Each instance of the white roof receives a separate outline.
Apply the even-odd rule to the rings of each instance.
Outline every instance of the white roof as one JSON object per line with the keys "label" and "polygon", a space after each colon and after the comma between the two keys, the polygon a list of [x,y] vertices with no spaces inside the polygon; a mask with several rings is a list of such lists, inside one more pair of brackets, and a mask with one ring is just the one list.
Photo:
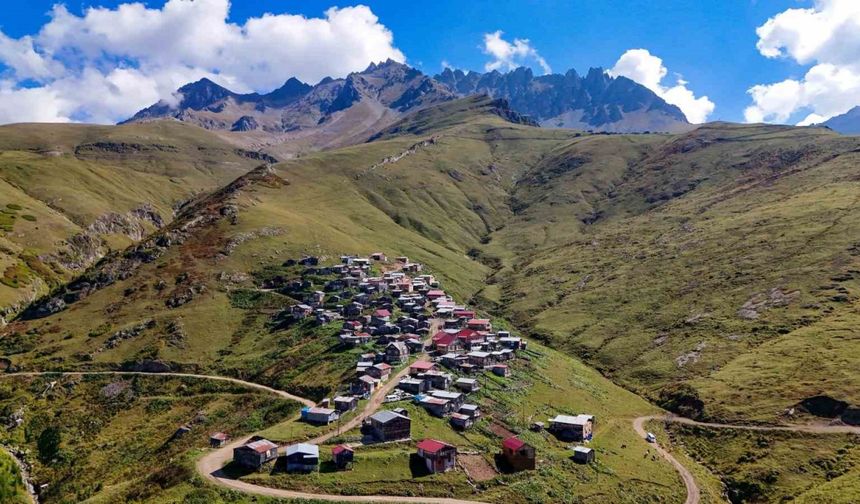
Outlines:
{"label": "white roof", "polygon": [[319,447],[316,445],[305,443],[300,443],[288,446],[286,450],[287,457],[296,453],[301,453],[307,456],[319,457]]}
{"label": "white roof", "polygon": [[575,425],[584,425],[588,422],[593,420],[593,416],[591,415],[580,414],[575,416],[565,415],[557,415],[551,422],[564,424]]}
{"label": "white roof", "polygon": [[490,353],[486,352],[475,351],[470,353],[467,355],[471,357],[484,358],[490,356]]}
{"label": "white roof", "polygon": [[593,449],[582,446],[577,446],[573,448],[573,452],[583,453],[587,454],[593,451]]}
{"label": "white roof", "polygon": [[434,397],[444,399],[456,399],[462,396],[462,394],[458,392],[454,392],[446,391],[435,390],[430,394]]}
{"label": "white roof", "polygon": [[459,378],[456,383],[461,384],[472,384],[476,383],[476,379],[466,378]]}

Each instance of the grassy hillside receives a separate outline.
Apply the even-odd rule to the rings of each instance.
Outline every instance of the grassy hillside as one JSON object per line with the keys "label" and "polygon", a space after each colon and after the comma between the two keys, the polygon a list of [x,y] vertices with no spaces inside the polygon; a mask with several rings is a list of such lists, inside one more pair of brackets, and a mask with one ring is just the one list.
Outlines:
{"label": "grassy hillside", "polygon": [[124,248],[172,219],[173,206],[198,192],[221,186],[261,162],[247,157],[255,155],[236,150],[205,130],[177,123],[165,122],[117,127],[31,124],[0,126],[0,306],[6,314],[14,314],[20,306],[80,273],[110,250]]}
{"label": "grassy hillside", "polygon": [[855,247],[860,228],[858,209],[858,140],[819,129],[714,124],[680,137],[632,136],[583,137],[556,151],[521,178],[513,192],[516,214],[482,250],[501,264],[492,281],[501,286],[485,295],[520,326],[558,347],[582,356],[612,378],[667,404],[686,403],[689,415],[770,421],[805,398],[822,394],[850,403],[860,402],[860,382],[849,372],[860,364],[852,321],[856,318],[856,285],[860,263]]}
{"label": "grassy hillside", "polygon": [[[154,377],[45,378],[5,378],[0,383],[0,410],[4,418],[17,412],[25,419],[21,426],[1,432],[3,442],[27,450],[33,467],[31,476],[37,484],[49,483],[48,489],[40,495],[41,502],[167,502],[164,495],[193,493],[193,456],[207,445],[210,432],[223,431],[240,436],[297,414],[298,404],[222,382]],[[191,431],[180,438],[174,434],[181,425],[191,425]]]}
{"label": "grassy hillside", "polygon": [[[311,253],[330,261],[342,253],[405,255],[426,265],[457,298],[468,299],[556,349],[578,357],[624,387],[685,415],[746,422],[829,421],[844,413],[823,412],[814,400],[788,418],[782,413],[810,398],[824,395],[845,406],[860,404],[857,291],[860,280],[859,140],[822,129],[712,123],[685,135],[593,135],[561,130],[542,130],[504,121],[490,100],[473,98],[446,104],[406,119],[372,142],[289,160],[251,174],[185,205],[171,223],[136,245],[109,255],[73,283],[56,291],[1,331],[0,352],[4,364],[23,369],[107,369],[150,365],[242,376],[315,397],[326,395],[350,371],[355,355],[334,349],[333,328],[280,327],[276,314],[295,300],[259,292],[259,272],[277,269],[288,259]],[[141,178],[133,186],[157,208],[168,208],[181,191],[161,199],[168,175],[155,147],[111,162]],[[87,150],[55,156],[53,150],[83,144],[86,136],[73,140],[14,140],[28,147],[14,156],[42,156],[21,174],[34,174],[57,159],[90,166]],[[199,140],[181,136],[188,142],[187,187],[201,187],[225,173],[189,154]],[[0,216],[21,230],[49,219],[26,205],[12,202]],[[72,232],[101,209],[60,208]],[[572,489],[549,476],[545,487],[561,494]],[[27,277],[21,265],[10,269],[10,278]],[[121,211],[130,211],[132,200],[117,196]],[[118,142],[118,128],[99,132]],[[212,151],[212,163],[234,154]],[[120,237],[114,243],[118,250],[132,240]],[[608,414],[624,418],[637,408]],[[833,488],[851,487],[835,478]]]}
{"label": "grassy hillside", "polygon": [[[640,398],[610,383],[593,370],[561,353],[539,345],[534,345],[516,361],[511,361],[512,377],[500,378],[487,372],[478,375],[481,390],[470,395],[467,402],[479,404],[483,418],[467,432],[454,431],[445,419],[432,417],[422,408],[407,402],[394,403],[388,407],[404,407],[412,420],[412,442],[362,446],[356,449],[356,462],[350,471],[339,472],[330,467],[330,448],[338,443],[356,441],[362,437],[358,430],[342,434],[320,449],[323,460],[320,472],[308,475],[286,474],[280,471],[245,474],[241,479],[264,485],[315,492],[381,495],[413,495],[468,498],[489,502],[526,503],[569,503],[600,499],[614,503],[677,502],[682,500],[684,488],[674,470],[660,458],[651,456],[648,445],[638,439],[631,427],[633,417],[654,413],[656,409]],[[596,465],[582,466],[571,461],[570,443],[560,441],[546,432],[530,432],[529,425],[561,414],[588,413],[596,416],[594,441],[590,445],[599,453]],[[427,437],[442,440],[457,446],[464,469],[441,475],[423,475],[410,459],[417,441]],[[537,449],[538,470],[521,473],[499,472],[506,466],[496,459],[503,439],[515,433]],[[318,434],[322,427],[308,432],[306,424],[289,422],[265,431],[265,435],[286,442]]]}

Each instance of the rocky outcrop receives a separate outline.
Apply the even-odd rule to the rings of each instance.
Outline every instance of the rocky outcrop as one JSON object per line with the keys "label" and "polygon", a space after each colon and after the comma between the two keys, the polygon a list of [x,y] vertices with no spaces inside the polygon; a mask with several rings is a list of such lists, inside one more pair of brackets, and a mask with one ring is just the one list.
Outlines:
{"label": "rocky outcrop", "polygon": [[[115,252],[105,257],[80,277],[49,296],[33,303],[20,315],[24,319],[40,318],[53,314],[107,286],[130,277],[144,264],[151,263],[163,255],[169,248],[183,243],[197,231],[229,217],[230,212],[225,210],[234,204],[233,199],[244,187],[256,183],[264,183],[272,188],[289,183],[276,175],[269,165],[263,165],[240,177],[221,189],[185,205],[172,223],[122,252]],[[202,283],[182,285],[170,294],[167,304],[171,307],[181,306],[191,300],[206,288]]]}
{"label": "rocky outcrop", "polygon": [[233,124],[230,131],[251,131],[255,130],[259,128],[259,124],[255,118],[247,115],[241,117],[235,122]]}

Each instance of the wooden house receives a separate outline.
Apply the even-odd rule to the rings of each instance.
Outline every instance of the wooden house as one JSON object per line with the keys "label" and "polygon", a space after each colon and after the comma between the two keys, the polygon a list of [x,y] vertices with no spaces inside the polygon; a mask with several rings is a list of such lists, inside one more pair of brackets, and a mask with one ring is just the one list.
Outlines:
{"label": "wooden house", "polygon": [[278,455],[278,449],[277,445],[265,439],[259,439],[233,449],[233,461],[240,466],[256,470],[263,466],[266,463],[277,459]]}
{"label": "wooden house", "polygon": [[391,371],[391,366],[385,363],[379,363],[375,364],[367,370],[367,374],[381,381],[385,381],[389,378]]}
{"label": "wooden house", "polygon": [[510,369],[507,365],[501,364],[496,364],[492,366],[492,371],[495,375],[503,377],[509,377],[511,373]]}
{"label": "wooden house", "polygon": [[457,411],[464,404],[465,398],[464,394],[458,392],[454,392],[443,390],[435,390],[431,392],[431,396],[439,399],[443,399],[451,402],[451,411]]}
{"label": "wooden house", "polygon": [[492,327],[491,323],[489,319],[469,319],[466,324],[467,328],[477,331],[491,331]]}
{"label": "wooden house", "polygon": [[333,402],[335,410],[342,413],[351,411],[355,409],[358,405],[359,401],[357,397],[353,396],[339,396],[334,398]]}
{"label": "wooden house", "polygon": [[452,406],[449,400],[430,396],[425,396],[420,399],[419,404],[432,415],[438,417],[443,417],[452,411]]}
{"label": "wooden house", "polygon": [[511,437],[504,440],[502,444],[502,455],[511,467],[516,470],[531,470],[535,469],[535,463],[536,457],[535,448],[516,437]]}
{"label": "wooden house", "polygon": [[405,362],[409,357],[409,350],[405,343],[398,341],[387,344],[385,351],[385,361],[391,364],[399,364]]}
{"label": "wooden house", "polygon": [[592,463],[595,459],[595,451],[591,448],[581,446],[577,446],[573,448],[573,460],[578,463],[585,464]]}
{"label": "wooden house", "polygon": [[398,388],[406,392],[414,395],[423,393],[429,390],[429,382],[421,378],[413,377],[401,379],[398,385]]}
{"label": "wooden house", "polygon": [[479,390],[479,386],[477,380],[470,378],[459,378],[455,383],[455,387],[460,390],[467,393],[473,392]]}
{"label": "wooden house", "polygon": [[218,448],[224,446],[229,439],[229,436],[225,433],[221,432],[217,432],[210,435],[209,440],[211,448]]}
{"label": "wooden house", "polygon": [[557,415],[554,419],[550,420],[550,425],[548,430],[560,439],[571,441],[582,441],[591,439],[593,428],[594,417],[591,415],[580,414],[575,416],[565,415]]}
{"label": "wooden house", "polygon": [[332,460],[337,469],[341,470],[347,468],[354,460],[354,450],[346,445],[340,444],[332,448],[331,452],[332,454]]}
{"label": "wooden house", "polygon": [[319,407],[313,407],[309,408],[303,408],[300,415],[305,422],[321,425],[326,425],[336,421],[339,417],[339,412],[334,409]]}
{"label": "wooden house", "polygon": [[366,374],[361,376],[351,384],[351,393],[361,396],[367,396],[373,393],[379,381],[368,374]]}
{"label": "wooden house", "polygon": [[459,413],[452,413],[450,417],[450,422],[453,428],[460,430],[465,430],[469,428],[473,425],[473,419],[467,415]]}
{"label": "wooden house", "polygon": [[458,413],[467,415],[474,420],[480,417],[481,415],[480,409],[478,405],[472,404],[464,404],[459,408]]}
{"label": "wooden house", "polygon": [[416,376],[427,372],[435,369],[436,365],[432,362],[421,360],[423,361],[417,361],[409,366],[409,374],[412,376]]}
{"label": "wooden house", "polygon": [[456,466],[457,449],[453,446],[438,440],[430,439],[426,439],[418,443],[417,448],[417,454],[424,462],[429,472],[434,473],[439,473],[446,472],[455,468]]}
{"label": "wooden house", "polygon": [[377,442],[385,442],[409,439],[411,436],[411,420],[408,416],[392,411],[384,410],[376,413],[369,418],[369,426],[370,434]]}
{"label": "wooden house", "polygon": [[319,446],[306,443],[299,443],[286,447],[286,468],[288,472],[311,472],[317,470],[319,463]]}

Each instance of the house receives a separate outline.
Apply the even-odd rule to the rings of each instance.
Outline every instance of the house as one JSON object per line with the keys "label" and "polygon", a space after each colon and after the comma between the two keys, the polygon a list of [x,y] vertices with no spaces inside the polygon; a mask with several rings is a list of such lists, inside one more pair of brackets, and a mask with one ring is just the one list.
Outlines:
{"label": "house", "polygon": [[411,365],[409,369],[409,374],[413,376],[419,375],[435,369],[436,364],[428,361],[417,361]]}
{"label": "house", "polygon": [[560,439],[574,441],[582,441],[591,439],[592,435],[594,417],[591,415],[580,414],[575,416],[563,415],[558,415],[553,419],[550,420],[550,425],[549,430]]}
{"label": "house", "polygon": [[456,333],[441,331],[432,336],[432,344],[434,349],[440,352],[445,353],[452,352],[462,347],[457,337]]}
{"label": "house", "polygon": [[354,450],[346,445],[340,444],[332,448],[331,452],[332,454],[332,461],[338,469],[343,469],[349,466],[354,460]]}
{"label": "house", "polygon": [[407,360],[409,356],[409,350],[405,343],[399,341],[397,342],[393,342],[388,344],[385,349],[385,361],[392,364],[399,364]]}
{"label": "house", "polygon": [[298,304],[291,307],[291,313],[293,317],[298,320],[302,319],[312,314],[314,310],[312,307],[306,304]]}
{"label": "house", "polygon": [[423,379],[411,377],[409,378],[405,378],[400,381],[397,387],[406,392],[410,393],[414,395],[419,394],[426,392],[429,388],[429,382]]}
{"label": "house", "polygon": [[391,371],[391,366],[385,363],[379,363],[374,365],[367,369],[367,374],[381,381],[385,381],[389,378]]}
{"label": "house", "polygon": [[339,412],[346,412],[354,410],[358,405],[358,398],[354,396],[339,396],[335,397],[333,401],[335,410]]}
{"label": "house", "polygon": [[507,377],[511,375],[510,369],[507,365],[501,364],[496,364],[492,366],[492,371],[495,375],[503,377]]}
{"label": "house", "polygon": [[424,461],[427,468],[431,473],[435,473],[446,472],[456,467],[457,448],[453,446],[438,440],[430,439],[426,439],[418,443],[417,448],[417,455]]}
{"label": "house", "polygon": [[511,437],[504,440],[502,444],[502,455],[511,467],[517,471],[526,470],[531,470],[535,469],[535,463],[536,457],[535,448],[516,437]]}
{"label": "house", "polygon": [[385,442],[402,440],[411,438],[411,419],[406,415],[392,411],[383,410],[376,413],[369,418],[369,426],[370,434],[377,442]]}
{"label": "house", "polygon": [[429,381],[432,388],[443,390],[449,388],[452,382],[453,378],[451,374],[438,371],[428,371],[422,376],[425,380]]}
{"label": "house", "polygon": [[430,395],[435,398],[450,401],[451,411],[457,411],[464,404],[465,396],[461,393],[442,390],[433,390]]}
{"label": "house", "polygon": [[459,408],[458,413],[466,415],[473,419],[473,420],[479,418],[481,415],[481,413],[478,405],[470,404],[464,404]]}
{"label": "house", "polygon": [[573,448],[573,460],[578,463],[585,464],[592,463],[595,459],[595,453],[593,449],[581,446],[577,446]]}
{"label": "house", "polygon": [[286,468],[288,472],[311,472],[316,470],[319,464],[319,446],[306,443],[298,443],[287,447],[286,452]]}
{"label": "house", "polygon": [[225,433],[221,432],[217,432],[210,435],[209,441],[212,448],[218,448],[223,446],[229,440],[229,436]]}
{"label": "house", "polygon": [[390,311],[386,309],[378,309],[373,312],[372,317],[372,325],[381,325],[389,322],[391,315]]}
{"label": "house", "polygon": [[243,467],[257,470],[266,463],[278,458],[278,449],[277,445],[265,439],[259,439],[233,449],[233,459],[235,463]]}
{"label": "house", "polygon": [[452,352],[442,355],[439,360],[443,366],[450,368],[458,367],[459,364],[458,361],[459,354]]}
{"label": "house", "polygon": [[483,368],[490,364],[492,359],[490,353],[478,351],[474,351],[467,354],[470,363],[475,366]]}
{"label": "house", "polygon": [[432,289],[434,290],[429,290],[426,295],[427,299],[431,301],[436,300],[434,299],[444,298],[446,293],[442,290],[436,289]]}
{"label": "house", "polygon": [[387,259],[384,253],[380,252],[375,252],[371,254],[370,255],[370,259],[374,260],[375,261],[381,261],[383,262],[387,260]]}
{"label": "house", "polygon": [[351,393],[361,396],[366,396],[371,395],[374,391],[378,382],[378,380],[369,375],[366,374],[359,377],[356,381],[352,383],[350,389]]}
{"label": "house", "polygon": [[318,407],[302,408],[301,416],[304,421],[315,424],[326,425],[335,421],[339,418],[339,412],[333,409]]}
{"label": "house", "polygon": [[420,339],[416,338],[410,338],[405,342],[410,352],[415,353],[422,353],[425,349],[425,345]]}
{"label": "house", "polygon": [[469,320],[474,319],[476,313],[472,310],[460,309],[455,309],[452,314],[455,319],[468,321]]}
{"label": "house", "polygon": [[500,332],[499,343],[502,347],[514,350],[524,349],[525,347],[521,338],[516,337],[502,336]]}
{"label": "house", "polygon": [[485,340],[484,334],[472,329],[466,328],[458,331],[456,334],[462,348],[471,350],[475,347],[480,346]]}
{"label": "house", "polygon": [[473,319],[468,320],[466,324],[467,328],[477,331],[491,331],[492,327],[491,323],[489,319]]}
{"label": "house", "polygon": [[479,390],[479,386],[476,379],[466,378],[459,378],[455,383],[455,387],[467,393],[472,392]]}
{"label": "house", "polygon": [[438,417],[443,417],[451,411],[453,410],[449,400],[430,396],[424,396],[419,399],[419,404],[427,410],[432,415]]}
{"label": "house", "polygon": [[452,413],[450,419],[450,423],[452,427],[458,430],[465,430],[469,428],[473,425],[473,419],[467,415],[458,413]]}

